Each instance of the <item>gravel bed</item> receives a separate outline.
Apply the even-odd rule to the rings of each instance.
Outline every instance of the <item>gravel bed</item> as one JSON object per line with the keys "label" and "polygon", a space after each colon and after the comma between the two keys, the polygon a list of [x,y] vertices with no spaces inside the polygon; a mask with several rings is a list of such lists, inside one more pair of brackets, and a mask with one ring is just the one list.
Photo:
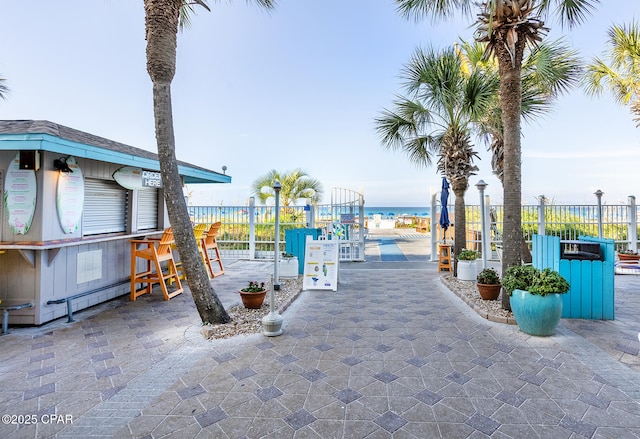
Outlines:
{"label": "gravel bed", "polygon": [[[253,334],[262,332],[262,318],[269,313],[269,293],[267,293],[262,307],[258,309],[247,309],[242,304],[226,309],[232,320],[229,324],[206,325],[202,329],[202,333],[206,339],[224,339],[239,335]],[[281,279],[280,284],[280,290],[275,292],[274,297],[274,304],[277,311],[280,315],[289,306],[302,291],[302,275],[294,279]]]}
{"label": "gravel bed", "polygon": [[460,281],[451,274],[445,274],[440,277],[442,283],[450,290],[457,295],[466,303],[478,312],[482,316],[491,320],[511,324],[515,324],[515,320],[512,312],[502,308],[502,292],[497,300],[485,300],[480,297],[475,281]]}

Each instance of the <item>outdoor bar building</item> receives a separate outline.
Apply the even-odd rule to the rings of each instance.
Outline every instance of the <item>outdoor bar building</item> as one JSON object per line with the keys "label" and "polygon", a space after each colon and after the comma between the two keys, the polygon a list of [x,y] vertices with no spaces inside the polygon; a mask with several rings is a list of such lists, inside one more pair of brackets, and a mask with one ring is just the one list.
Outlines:
{"label": "outdoor bar building", "polygon": [[[77,311],[129,293],[130,259],[130,240],[144,236],[159,235],[169,224],[165,206],[157,154],[99,137],[47,121],[18,120],[0,122],[0,193],[4,194],[0,207],[0,307],[5,309],[25,304],[32,306],[10,310],[8,324],[39,325],[66,315],[69,310]],[[230,176],[178,161],[179,171],[184,184],[232,182]],[[74,297],[72,301],[48,304],[69,297]]]}

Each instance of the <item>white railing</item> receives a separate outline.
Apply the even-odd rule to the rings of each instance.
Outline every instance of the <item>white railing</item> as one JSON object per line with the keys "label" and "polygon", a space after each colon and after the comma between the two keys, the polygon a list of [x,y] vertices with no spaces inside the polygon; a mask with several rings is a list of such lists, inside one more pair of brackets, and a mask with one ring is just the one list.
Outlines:
{"label": "white railing", "polygon": [[[565,205],[551,204],[541,195],[538,205],[523,205],[522,210],[522,227],[526,242],[531,242],[532,234],[542,234],[558,236],[564,240],[575,240],[581,235],[596,236],[613,239],[617,250],[629,249],[638,251],[638,209],[634,196],[629,196],[627,204],[602,205],[598,193],[595,205]],[[286,250],[285,234],[287,230],[295,228],[320,228],[324,239],[341,239],[340,260],[364,260],[365,230],[364,200],[361,194],[345,189],[332,189],[331,204],[283,207],[280,216],[280,253]],[[255,206],[251,200],[247,206],[188,206],[193,223],[204,223],[223,222],[217,240],[224,258],[238,259],[272,259],[274,255],[275,237],[275,214],[273,206]],[[503,205],[491,205],[489,197],[484,195],[485,220],[483,225],[480,205],[468,204],[466,208],[466,247],[481,250],[483,231],[488,235],[491,249],[490,259],[498,259],[496,250],[502,243]],[[420,223],[419,227],[428,233],[432,231],[432,258],[437,258],[437,244],[443,237],[437,221],[441,209],[437,197],[433,195],[431,209],[431,225]],[[455,233],[450,229],[445,236],[450,241]],[[450,220],[454,219],[454,206],[450,205]]]}
{"label": "white railing", "polygon": [[[630,249],[634,251],[638,251],[638,207],[634,196],[629,196],[627,204],[609,205],[601,205],[601,193],[596,192],[596,205],[565,205],[549,204],[544,196],[540,196],[538,205],[522,205],[522,229],[526,241],[531,244],[532,234],[559,236],[562,240],[575,240],[581,235],[600,237],[614,240],[616,250]],[[492,251],[502,244],[503,205],[491,205],[488,195],[484,196],[485,224],[482,223],[481,207],[477,205],[466,205],[466,248],[481,250],[482,230],[487,230]],[[432,240],[432,255],[437,254],[433,248],[441,237],[437,220],[441,207],[434,196],[432,200],[432,227],[438,227],[438,239]],[[454,220],[453,206],[448,206],[450,219]],[[453,238],[453,231],[447,231],[447,238]],[[495,259],[498,255],[493,251],[490,257]]]}
{"label": "white railing", "polygon": [[[333,188],[330,205],[313,205],[281,207],[280,220],[279,253],[286,250],[286,230],[301,228],[320,228],[324,239],[337,239],[341,240],[340,251],[340,260],[364,260],[364,202],[361,194],[345,189]],[[194,224],[203,223],[209,224],[220,221],[222,225],[216,239],[223,257],[235,259],[273,259],[275,246],[275,211],[273,206],[256,206],[252,197],[247,206],[188,206],[191,219]]]}

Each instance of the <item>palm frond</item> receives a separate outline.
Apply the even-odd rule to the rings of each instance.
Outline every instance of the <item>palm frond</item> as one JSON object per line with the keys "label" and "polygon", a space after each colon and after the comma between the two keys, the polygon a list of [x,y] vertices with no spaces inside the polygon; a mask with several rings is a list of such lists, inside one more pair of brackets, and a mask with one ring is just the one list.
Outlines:
{"label": "palm frond", "polygon": [[429,17],[434,21],[438,19],[450,19],[459,14],[470,15],[471,11],[471,6],[475,3],[471,0],[395,0],[396,5],[396,9],[400,15],[408,19],[413,19],[417,21],[423,18]]}
{"label": "palm frond", "polygon": [[[196,10],[194,6],[199,6],[204,8],[211,13],[211,10],[207,3],[208,0],[183,0],[183,5],[180,14],[180,22],[179,24],[180,30],[188,29],[191,25],[191,17],[195,14]],[[249,1],[253,1],[258,6],[268,10],[274,8],[276,4],[276,0],[246,0]],[[216,2],[219,0],[214,0],[212,1]]]}
{"label": "palm frond", "polygon": [[531,81],[543,93],[557,96],[567,91],[577,85],[583,72],[582,61],[577,52],[562,40],[556,40],[551,42],[546,42],[532,48],[524,60],[522,69],[523,81]]}
{"label": "palm frond", "polygon": [[632,114],[636,115],[634,109],[640,97],[640,29],[635,21],[627,25],[614,25],[608,30],[607,52],[609,64],[605,59],[593,58],[586,68],[586,72],[583,79],[583,86],[588,94],[598,96],[606,89],[611,91],[615,100],[622,105],[631,105]]}
{"label": "palm frond", "polygon": [[0,99],[6,99],[9,92],[9,88],[7,87],[5,83],[6,79],[2,77],[0,77]]}
{"label": "palm frond", "polygon": [[584,22],[595,10],[596,5],[600,3],[600,0],[541,0],[539,6],[540,14],[543,16],[547,16],[552,9],[553,9],[562,26],[566,26],[572,28]]}

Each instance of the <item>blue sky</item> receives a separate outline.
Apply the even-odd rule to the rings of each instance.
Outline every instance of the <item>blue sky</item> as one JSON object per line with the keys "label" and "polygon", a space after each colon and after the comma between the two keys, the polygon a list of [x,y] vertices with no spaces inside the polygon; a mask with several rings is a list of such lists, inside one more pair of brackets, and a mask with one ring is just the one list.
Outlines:
{"label": "blue sky", "polygon": [[[173,85],[173,106],[178,158],[219,172],[224,164],[234,181],[226,185],[189,186],[194,204],[244,204],[250,195],[250,182],[272,169],[283,171],[301,167],[324,184],[326,203],[332,186],[362,191],[369,206],[428,206],[431,193],[439,189],[441,178],[434,167],[418,169],[401,153],[383,149],[372,122],[402,91],[398,73],[418,46],[448,47],[460,38],[472,38],[471,17],[438,24],[408,21],[396,14],[392,0],[282,0],[270,14],[243,1],[211,3],[212,12],[199,11],[191,27],[179,35],[177,72]],[[155,152],[151,88],[145,65],[144,13],[142,0],[68,0],[58,1],[24,0],[3,4],[4,23],[0,30],[0,71],[11,91],[6,101],[0,102],[0,119],[44,119]],[[577,90],[559,100],[553,113],[533,124],[523,126],[523,203],[531,204],[541,193],[555,202],[595,203],[595,189],[603,190],[605,203],[614,204],[626,201],[628,195],[640,196],[640,130],[636,128],[627,109],[618,106],[608,94],[596,100]],[[640,18],[640,2],[632,0],[607,0],[587,23],[574,30],[564,30],[553,20],[548,20],[552,39],[564,35],[585,59],[602,54],[608,26]],[[492,202],[502,203],[501,183],[491,174],[490,158],[483,143],[477,142],[480,172],[471,179],[466,203],[478,204],[477,180],[484,179]]]}

